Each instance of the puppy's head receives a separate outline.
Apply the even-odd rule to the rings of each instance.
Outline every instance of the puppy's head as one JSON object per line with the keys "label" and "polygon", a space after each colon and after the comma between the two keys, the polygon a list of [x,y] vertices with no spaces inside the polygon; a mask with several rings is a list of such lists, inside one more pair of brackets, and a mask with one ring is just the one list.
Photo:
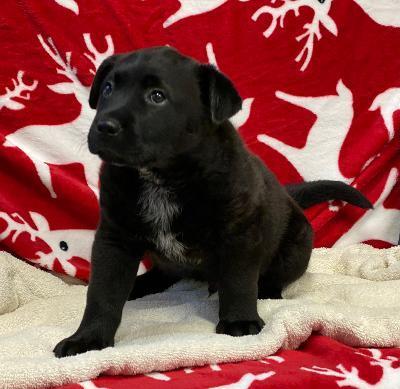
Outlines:
{"label": "puppy's head", "polygon": [[97,154],[105,161],[118,165],[137,167],[160,168],[168,166],[177,156],[189,152],[214,131],[218,131],[218,126],[236,113],[241,107],[241,99],[230,80],[210,65],[201,64],[169,47],[154,47],[130,53],[111,56],[102,63],[97,72],[91,89],[89,101],[91,107],[97,110],[88,138],[89,148],[92,153]]}

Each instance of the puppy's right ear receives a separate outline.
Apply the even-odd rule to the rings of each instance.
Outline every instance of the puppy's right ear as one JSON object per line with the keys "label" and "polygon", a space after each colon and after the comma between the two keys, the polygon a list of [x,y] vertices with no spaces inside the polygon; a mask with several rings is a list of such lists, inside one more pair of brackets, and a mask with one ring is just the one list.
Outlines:
{"label": "puppy's right ear", "polygon": [[104,60],[101,64],[97,71],[92,84],[90,92],[89,100],[89,104],[92,109],[96,109],[100,93],[100,89],[103,82],[107,75],[111,71],[115,64],[118,57],[117,55],[112,55]]}

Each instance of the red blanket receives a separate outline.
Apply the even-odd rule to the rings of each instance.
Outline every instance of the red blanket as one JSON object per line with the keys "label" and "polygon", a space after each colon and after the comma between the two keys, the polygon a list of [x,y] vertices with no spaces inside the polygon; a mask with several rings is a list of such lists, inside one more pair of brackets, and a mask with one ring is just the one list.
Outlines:
{"label": "red blanket", "polygon": [[178,389],[195,388],[228,389],[265,388],[278,389],[319,388],[332,389],[340,387],[363,389],[396,389],[400,387],[400,349],[353,349],[326,337],[318,336],[312,336],[298,351],[282,351],[261,361],[252,361],[230,364],[209,365],[201,368],[185,369],[164,373],[154,373],[147,375],[131,377],[112,377],[106,376],[72,385],[63,386],[58,389],[129,389],[133,388],[148,389]]}
{"label": "red blanket", "polygon": [[[366,211],[337,202],[317,206],[306,212],[316,232],[315,246],[345,245],[358,242],[367,242],[384,248],[398,241],[400,229],[400,186],[397,179],[400,166],[399,144],[400,102],[400,57],[396,54],[400,45],[400,6],[397,0],[251,0],[179,0],[114,0],[102,1],[51,0],[44,2],[21,0],[3,4],[0,19],[0,46],[2,50],[0,73],[0,183],[0,247],[40,266],[87,280],[90,266],[90,250],[98,215],[98,178],[99,160],[88,152],[85,139],[94,113],[88,106],[88,93],[93,74],[103,59],[115,52],[129,51],[139,47],[168,44],[200,60],[213,63],[233,80],[244,99],[243,111],[232,119],[249,148],[260,156],[283,183],[323,178],[341,180],[356,186],[376,205],[374,210]],[[306,348],[308,365],[327,366],[313,352],[314,348]],[[326,342],[340,351],[342,346],[317,338],[311,342],[318,348]],[[288,351],[283,366],[291,366],[298,354]],[[206,367],[184,378],[210,376]],[[311,374],[313,382],[329,379],[320,372]],[[259,374],[261,367],[253,362],[247,365],[254,374]],[[270,378],[270,382],[288,376],[282,366],[282,373]],[[329,356],[329,369],[342,361]],[[244,372],[248,368],[235,366],[234,370]],[[214,386],[230,380],[212,381]],[[301,372],[301,379],[307,380],[308,374]],[[232,382],[241,376],[231,375]]]}

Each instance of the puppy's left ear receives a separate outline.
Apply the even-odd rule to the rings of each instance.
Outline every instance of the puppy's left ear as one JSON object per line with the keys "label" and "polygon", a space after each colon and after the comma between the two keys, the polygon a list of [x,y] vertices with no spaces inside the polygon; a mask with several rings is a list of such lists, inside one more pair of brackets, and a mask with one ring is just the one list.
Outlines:
{"label": "puppy's left ear", "polygon": [[199,81],[203,102],[208,109],[212,120],[214,123],[218,124],[230,118],[240,110],[242,106],[242,99],[231,81],[224,75],[220,72],[212,65],[201,64],[199,67]]}
{"label": "puppy's left ear", "polygon": [[99,67],[93,80],[90,92],[89,100],[89,104],[92,109],[96,109],[98,100],[99,98],[101,85],[108,74],[114,66],[119,55],[112,55],[104,60]]}

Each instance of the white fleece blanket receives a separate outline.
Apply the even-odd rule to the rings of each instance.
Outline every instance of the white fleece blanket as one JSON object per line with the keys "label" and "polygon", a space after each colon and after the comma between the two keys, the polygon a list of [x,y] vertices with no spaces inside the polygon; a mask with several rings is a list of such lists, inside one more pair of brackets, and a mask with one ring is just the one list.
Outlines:
{"label": "white fleece blanket", "polygon": [[192,282],[181,282],[165,292],[128,303],[125,308],[121,325],[117,333],[115,347],[62,359],[55,358],[51,351],[58,341],[69,335],[77,328],[84,308],[86,287],[68,284],[54,276],[32,267],[5,253],[0,254],[0,388],[41,388],[45,386],[77,382],[93,378],[101,373],[114,374],[136,374],[204,364],[262,358],[282,348],[297,348],[314,330],[354,346],[373,347],[400,346],[400,247],[378,250],[365,245],[356,245],[343,249],[315,249],[307,273],[284,291],[285,300],[259,300],[259,311],[266,324],[260,335],[237,338],[215,334],[218,307],[216,294],[208,299],[207,286]]}

